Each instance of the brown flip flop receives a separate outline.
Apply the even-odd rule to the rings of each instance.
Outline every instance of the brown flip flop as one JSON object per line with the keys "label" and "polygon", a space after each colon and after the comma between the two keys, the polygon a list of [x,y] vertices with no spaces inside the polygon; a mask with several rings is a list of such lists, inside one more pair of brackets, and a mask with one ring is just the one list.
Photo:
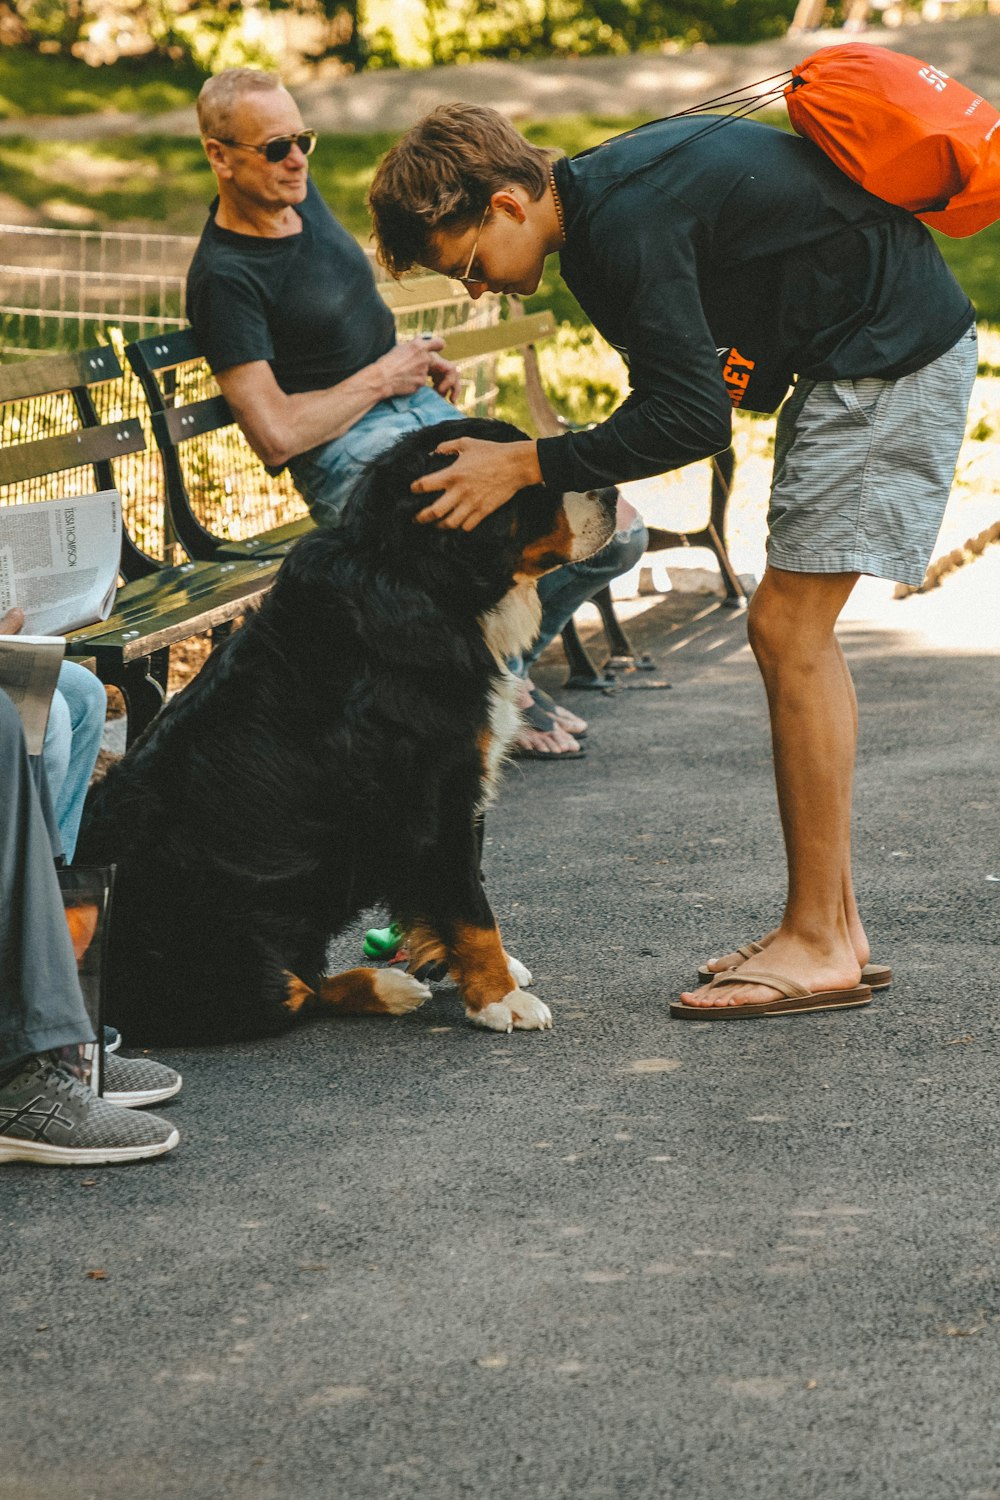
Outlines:
{"label": "brown flip flop", "polygon": [[715,975],[709,986],[713,989],[745,983],[758,983],[777,990],[782,998],[752,1003],[717,1006],[691,1006],[679,1001],[670,1004],[670,1013],[672,1017],[710,1021],[735,1019],[754,1016],[768,1016],[864,1006],[870,1004],[872,997],[870,985],[862,984],[843,990],[812,992],[783,976],[762,970],[730,970]]}
{"label": "brown flip flop", "polygon": [[[893,980],[893,972],[890,966],[868,962],[863,966],[861,974],[861,983],[874,991],[884,989],[890,986]],[[745,961],[766,951],[762,944],[752,941],[735,949]],[[701,984],[710,984],[719,971],[714,971],[704,965],[698,969],[698,979]]]}

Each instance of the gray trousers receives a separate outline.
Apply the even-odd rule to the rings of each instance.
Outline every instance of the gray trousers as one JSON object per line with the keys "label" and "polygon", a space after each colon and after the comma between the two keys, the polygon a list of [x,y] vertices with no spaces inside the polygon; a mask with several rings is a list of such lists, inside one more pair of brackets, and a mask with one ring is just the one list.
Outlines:
{"label": "gray trousers", "polygon": [[28,757],[19,716],[9,698],[0,690],[0,1068],[51,1049],[96,1039],[86,1012],[54,864],[60,844],[41,760]]}

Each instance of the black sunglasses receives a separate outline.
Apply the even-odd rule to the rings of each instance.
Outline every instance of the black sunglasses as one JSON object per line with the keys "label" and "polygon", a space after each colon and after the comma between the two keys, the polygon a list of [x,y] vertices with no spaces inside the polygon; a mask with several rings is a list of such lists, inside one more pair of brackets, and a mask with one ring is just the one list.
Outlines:
{"label": "black sunglasses", "polygon": [[260,145],[239,142],[231,139],[219,138],[221,144],[253,151],[263,156],[269,163],[276,164],[284,160],[295,145],[307,158],[316,147],[317,131],[309,129],[293,135],[275,137]]}

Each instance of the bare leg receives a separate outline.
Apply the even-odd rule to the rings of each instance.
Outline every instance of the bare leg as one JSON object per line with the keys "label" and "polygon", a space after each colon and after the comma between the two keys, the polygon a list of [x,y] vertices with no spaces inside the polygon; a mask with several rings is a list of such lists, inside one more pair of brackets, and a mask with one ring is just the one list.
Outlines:
{"label": "bare leg", "polygon": [[[870,959],[870,947],[856,902],[853,886],[850,841],[844,849],[842,871],[844,908],[855,954],[862,968]],[[846,694],[851,707],[854,738],[856,743],[858,720],[857,700],[849,670],[839,643],[834,638],[834,644],[839,657],[845,681]],[[727,954],[708,961],[706,966],[716,973],[730,970],[745,962],[744,956],[735,950]],[[763,948],[768,948],[781,929],[775,928],[757,940]]]}
{"label": "bare leg", "polygon": [[[770,713],[777,792],[788,865],[788,897],[782,921],[768,946],[766,967],[812,990],[848,989],[858,983],[861,964],[854,944],[863,934],[854,899],[850,873],[851,804],[857,729],[857,704],[850,675],[833,629],[856,581],[858,574],[802,574],[769,568],[750,605],[750,642],[765,682]],[[777,994],[761,985],[731,986],[720,994],[701,989],[684,994],[685,1003],[710,1005],[760,1002]],[[736,967],[764,967],[758,957]]]}

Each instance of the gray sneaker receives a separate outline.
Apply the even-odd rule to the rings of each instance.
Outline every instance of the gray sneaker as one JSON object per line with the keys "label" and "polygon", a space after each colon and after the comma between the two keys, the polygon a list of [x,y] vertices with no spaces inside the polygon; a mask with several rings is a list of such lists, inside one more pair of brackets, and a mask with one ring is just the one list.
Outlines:
{"label": "gray sneaker", "polygon": [[56,1165],[89,1165],[145,1159],[167,1153],[179,1143],[179,1133],[171,1123],[154,1115],[139,1115],[98,1097],[69,1072],[42,1056],[29,1059],[17,1073],[0,1087],[0,1161],[17,1160]]}
{"label": "gray sneaker", "polygon": [[128,1108],[137,1108],[161,1102],[175,1096],[182,1088],[182,1077],[177,1071],[147,1058],[127,1058],[115,1053],[105,1056],[103,1095],[105,1102]]}

